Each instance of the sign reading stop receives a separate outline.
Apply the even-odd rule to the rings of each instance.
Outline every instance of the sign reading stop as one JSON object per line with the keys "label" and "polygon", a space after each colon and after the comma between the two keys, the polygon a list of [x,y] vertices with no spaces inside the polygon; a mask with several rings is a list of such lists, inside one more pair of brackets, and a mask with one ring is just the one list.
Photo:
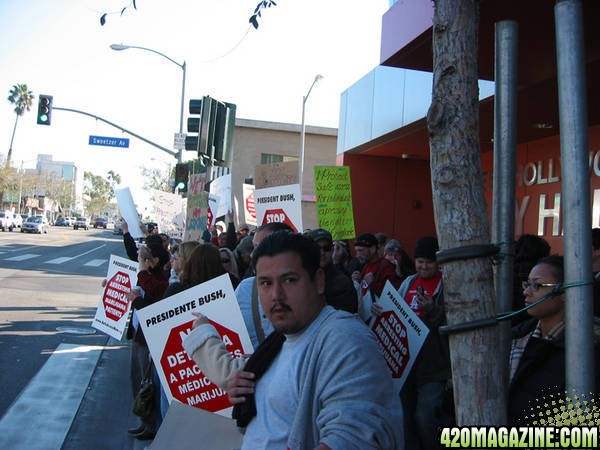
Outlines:
{"label": "sign reading stop", "polygon": [[381,348],[385,360],[392,374],[392,378],[401,378],[407,366],[410,359],[410,354],[407,329],[394,311],[386,311],[377,317],[372,327]]}
{"label": "sign reading stop", "polygon": [[[170,392],[173,397],[183,403],[211,412],[217,412],[228,408],[232,405],[228,402],[227,393],[211,382],[193,360],[189,358],[182,346],[182,339],[191,331],[193,321],[189,321],[172,329],[167,339],[160,362],[162,368],[168,383]],[[242,357],[244,353],[239,334],[215,322],[209,321],[217,330],[223,341],[227,350],[231,352],[233,357]]]}
{"label": "sign reading stop", "polygon": [[277,208],[279,209],[270,209],[266,211],[263,220],[262,224],[277,222],[284,223],[288,225],[292,228],[294,232],[298,232],[297,228],[296,228],[291,220],[283,209]]}
{"label": "sign reading stop", "polygon": [[107,283],[104,292],[102,300],[106,317],[115,321],[119,321],[128,310],[128,302],[127,295],[131,290],[131,284],[129,275],[121,271],[119,271],[113,275]]}

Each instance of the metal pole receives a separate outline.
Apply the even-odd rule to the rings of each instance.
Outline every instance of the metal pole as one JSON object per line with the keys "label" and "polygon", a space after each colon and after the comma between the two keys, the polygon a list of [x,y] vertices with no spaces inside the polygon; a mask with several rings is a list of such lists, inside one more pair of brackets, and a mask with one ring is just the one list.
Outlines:
{"label": "metal pole", "polygon": [[304,162],[305,142],[305,107],[308,96],[303,96],[302,108],[301,129],[301,144],[299,158],[299,173],[298,177],[300,189],[300,193],[302,196],[302,178]]}
{"label": "metal pole", "polygon": [[[182,81],[181,107],[180,112],[180,122],[179,133],[182,134],[183,132],[184,110],[185,89],[186,75],[186,64],[185,60],[181,66],[183,72]],[[177,159],[180,164],[182,161],[182,156],[183,150],[179,149],[177,153]]]}
{"label": "metal pole", "polygon": [[[584,36],[581,1],[577,0],[557,1],[554,8],[556,35],[562,178],[562,194],[564,238],[565,283],[588,282],[592,281],[591,253],[592,249],[591,236],[590,179],[588,161],[589,150],[584,56]],[[566,386],[569,393],[587,394],[595,391],[593,349],[593,291],[591,283],[566,290],[566,326],[565,330],[566,346]]]}
{"label": "metal pole", "polygon": [[[492,239],[499,246],[502,257],[495,269],[495,287],[497,312],[506,312],[512,310],[514,274],[514,234],[516,151],[517,105],[518,25],[513,21],[499,21],[495,27],[495,66],[494,129],[493,198]],[[508,361],[510,342],[510,324],[505,322],[500,324],[500,329],[502,346],[499,350],[499,356],[502,361]],[[506,395],[508,384],[508,367],[505,363],[506,368],[501,375]]]}

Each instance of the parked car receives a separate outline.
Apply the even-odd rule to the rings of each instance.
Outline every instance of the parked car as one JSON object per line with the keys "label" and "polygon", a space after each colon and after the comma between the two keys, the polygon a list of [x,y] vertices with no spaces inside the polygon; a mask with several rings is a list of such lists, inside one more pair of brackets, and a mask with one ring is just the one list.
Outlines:
{"label": "parked car", "polygon": [[108,219],[105,217],[98,217],[93,220],[92,224],[94,228],[102,228],[106,229],[108,225]]}
{"label": "parked car", "polygon": [[119,219],[118,219],[114,221],[113,234],[118,235],[122,235],[123,233],[122,229],[121,228],[122,221]]}
{"label": "parked car", "polygon": [[50,226],[45,216],[31,216],[26,219],[21,228],[21,232],[36,233],[48,233]]}
{"label": "parked car", "polygon": [[83,230],[88,230],[90,225],[89,219],[84,217],[78,217],[75,221],[73,225],[74,230],[81,228],[85,229]]}
{"label": "parked car", "polygon": [[17,226],[16,221],[17,214],[7,210],[5,211],[0,211],[0,228],[3,232],[7,230],[11,231]]}
{"label": "parked car", "polygon": [[66,218],[61,216],[57,218],[54,224],[56,226],[69,226],[69,225]]}

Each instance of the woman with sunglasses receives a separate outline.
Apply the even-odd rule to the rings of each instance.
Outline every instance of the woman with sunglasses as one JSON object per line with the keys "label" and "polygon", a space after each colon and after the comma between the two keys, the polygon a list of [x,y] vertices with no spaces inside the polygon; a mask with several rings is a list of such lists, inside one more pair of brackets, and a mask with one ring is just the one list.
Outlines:
{"label": "woman with sunglasses", "polygon": [[[508,422],[510,426],[531,425],[540,418],[536,413],[544,413],[550,409],[541,405],[557,398],[564,398],[566,385],[565,378],[565,295],[562,285],[564,281],[563,256],[552,255],[539,260],[531,270],[527,280],[522,283],[525,305],[530,308],[526,311],[532,318],[513,327],[513,337],[510,355],[510,378],[508,408]],[[596,345],[595,356],[597,366],[599,359],[598,345]],[[599,384],[596,370],[596,387]],[[536,405],[542,407],[537,410]]]}

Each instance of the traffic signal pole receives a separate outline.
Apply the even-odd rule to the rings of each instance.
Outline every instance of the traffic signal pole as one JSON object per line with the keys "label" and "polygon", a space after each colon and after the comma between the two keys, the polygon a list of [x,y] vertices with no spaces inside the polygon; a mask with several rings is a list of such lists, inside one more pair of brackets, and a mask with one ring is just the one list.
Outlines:
{"label": "traffic signal pole", "polygon": [[103,118],[83,111],[70,108],[64,108],[55,106],[51,109],[71,112],[88,116],[112,126],[128,134],[141,140],[146,143],[155,147],[163,151],[173,157],[179,159],[180,153],[170,150],[143,137]]}

